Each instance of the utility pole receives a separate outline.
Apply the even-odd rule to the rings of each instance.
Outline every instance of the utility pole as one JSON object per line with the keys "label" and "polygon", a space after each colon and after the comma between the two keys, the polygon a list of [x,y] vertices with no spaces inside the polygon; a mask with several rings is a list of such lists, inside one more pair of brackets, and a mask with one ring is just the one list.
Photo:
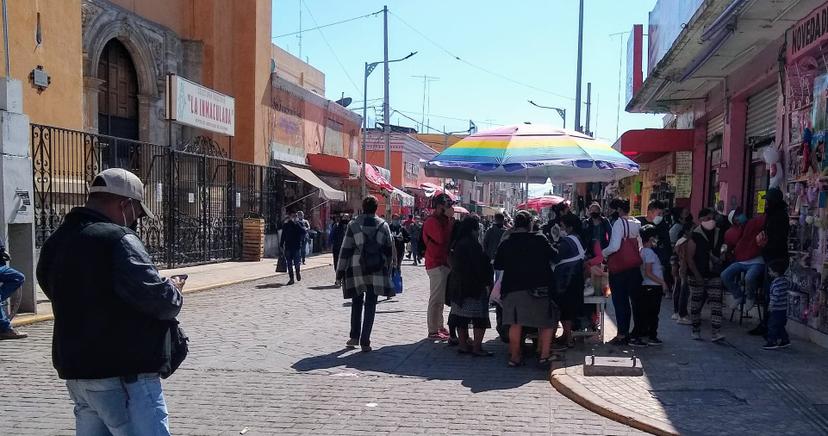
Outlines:
{"label": "utility pole", "polygon": [[591,107],[591,82],[587,83],[586,107],[586,112],[585,127],[584,131],[588,136],[592,136],[592,133],[590,129]]}
{"label": "utility pole", "polygon": [[[420,129],[419,129],[421,133],[424,133],[426,128],[425,126],[426,114],[426,107],[427,98],[430,102],[430,82],[439,80],[439,77],[432,76],[426,75],[422,75],[418,76],[410,76],[414,78],[418,78],[423,80],[423,96],[421,118]],[[430,109],[430,103],[429,106]]]}
{"label": "utility pole", "polygon": [[297,35],[298,40],[299,56],[298,56],[301,61],[302,58],[302,34],[303,36],[302,27],[302,14],[303,0],[299,0],[299,32]]}
{"label": "utility pole", "polygon": [[[390,133],[390,118],[389,95],[389,80],[390,78],[388,58],[388,9],[386,4],[383,8],[384,48],[384,99],[383,103],[384,121],[385,160],[385,168],[391,172]],[[391,211],[391,196],[389,192],[386,196],[385,209],[386,219],[390,219]]]}
{"label": "utility pole", "polygon": [[584,130],[580,123],[581,119],[581,94],[582,72],[583,39],[583,25],[584,5],[584,1],[580,0],[579,5],[579,25],[578,32],[577,55],[576,85],[575,104],[575,130],[581,132]]}

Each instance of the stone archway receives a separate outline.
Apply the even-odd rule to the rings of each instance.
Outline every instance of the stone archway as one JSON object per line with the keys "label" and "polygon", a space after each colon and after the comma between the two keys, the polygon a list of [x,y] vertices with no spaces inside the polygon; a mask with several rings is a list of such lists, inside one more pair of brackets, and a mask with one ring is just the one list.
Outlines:
{"label": "stone archway", "polygon": [[103,83],[98,77],[99,60],[105,48],[110,41],[117,40],[128,52],[134,66],[137,82],[138,116],[139,120],[138,138],[143,141],[161,144],[167,143],[167,133],[165,123],[163,94],[165,75],[169,72],[175,72],[179,69],[182,56],[182,41],[173,31],[156,23],[149,21],[105,0],[82,0],[82,29],[84,96],[84,123],[86,130],[94,132],[100,131],[98,124],[98,97]]}

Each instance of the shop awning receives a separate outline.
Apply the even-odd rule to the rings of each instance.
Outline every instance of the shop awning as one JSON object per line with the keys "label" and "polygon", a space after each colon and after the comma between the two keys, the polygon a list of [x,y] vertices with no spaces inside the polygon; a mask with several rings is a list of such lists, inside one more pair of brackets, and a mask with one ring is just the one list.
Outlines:
{"label": "shop awning", "polygon": [[639,129],[627,131],[611,146],[638,163],[649,162],[668,152],[687,151],[693,151],[694,129]]}
{"label": "shop awning", "polygon": [[413,207],[415,203],[415,198],[411,195],[397,188],[394,188],[391,195],[400,201],[403,207]]}
{"label": "shop awning", "polygon": [[346,193],[342,191],[334,189],[323,181],[314,173],[308,169],[291,166],[283,163],[282,166],[287,170],[306,182],[319,189],[320,195],[323,198],[330,201],[346,201]]}
{"label": "shop awning", "polygon": [[359,176],[360,170],[360,162],[354,159],[350,159],[332,155],[324,154],[308,154],[307,157],[308,166],[316,172],[322,174],[346,178],[355,178]]}
{"label": "shop awning", "polygon": [[395,188],[383,175],[380,170],[380,167],[374,166],[376,165],[367,164],[365,174],[364,176],[367,184],[376,189],[392,192]]}

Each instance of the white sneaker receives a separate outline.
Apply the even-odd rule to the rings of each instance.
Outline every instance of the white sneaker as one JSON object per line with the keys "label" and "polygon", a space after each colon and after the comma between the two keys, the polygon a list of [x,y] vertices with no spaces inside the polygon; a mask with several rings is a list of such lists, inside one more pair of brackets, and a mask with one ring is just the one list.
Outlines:
{"label": "white sneaker", "polygon": [[671,319],[675,321],[679,320],[680,317],[678,313],[673,313],[671,317]]}
{"label": "white sneaker", "polygon": [[712,332],[711,341],[714,342],[718,342],[726,338],[725,337],[725,336],[718,332],[714,332],[713,334]]}
{"label": "white sneaker", "polygon": [[744,307],[745,314],[749,312],[756,306],[755,301],[754,299],[747,298]]}
{"label": "white sneaker", "polygon": [[699,341],[703,340],[702,339],[700,333],[701,332],[692,332],[691,335],[691,339]]}
{"label": "white sneaker", "polygon": [[677,324],[682,325],[692,325],[692,321],[687,317],[681,317],[677,320]]}

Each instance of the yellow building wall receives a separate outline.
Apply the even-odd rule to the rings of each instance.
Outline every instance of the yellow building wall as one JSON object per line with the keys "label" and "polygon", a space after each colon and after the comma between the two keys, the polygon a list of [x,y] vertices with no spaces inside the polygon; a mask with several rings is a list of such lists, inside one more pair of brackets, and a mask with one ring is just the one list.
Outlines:
{"label": "yellow building wall", "polygon": [[274,44],[272,47],[272,57],[275,63],[277,76],[305,89],[309,90],[321,96],[325,97],[325,77],[324,73],[313,67]]}
{"label": "yellow building wall", "polygon": [[[21,80],[23,89],[23,110],[30,118],[31,122],[78,130],[83,128],[83,86],[80,0],[10,0],[8,4],[10,58],[12,78]],[[41,92],[32,85],[28,75],[40,64],[51,77],[51,84]],[[5,76],[5,48],[0,43],[0,76]],[[36,40],[38,11],[40,15],[41,45]]]}
{"label": "yellow building wall", "polygon": [[[167,27],[177,33],[179,37],[203,42],[202,76],[198,81],[203,85],[235,98],[236,110],[236,133],[232,145],[232,158],[265,165],[269,160],[266,138],[267,124],[267,110],[270,106],[270,65],[272,53],[271,32],[271,0],[110,0],[115,4],[141,17]],[[229,145],[227,138],[217,135],[213,138],[226,149]]]}

